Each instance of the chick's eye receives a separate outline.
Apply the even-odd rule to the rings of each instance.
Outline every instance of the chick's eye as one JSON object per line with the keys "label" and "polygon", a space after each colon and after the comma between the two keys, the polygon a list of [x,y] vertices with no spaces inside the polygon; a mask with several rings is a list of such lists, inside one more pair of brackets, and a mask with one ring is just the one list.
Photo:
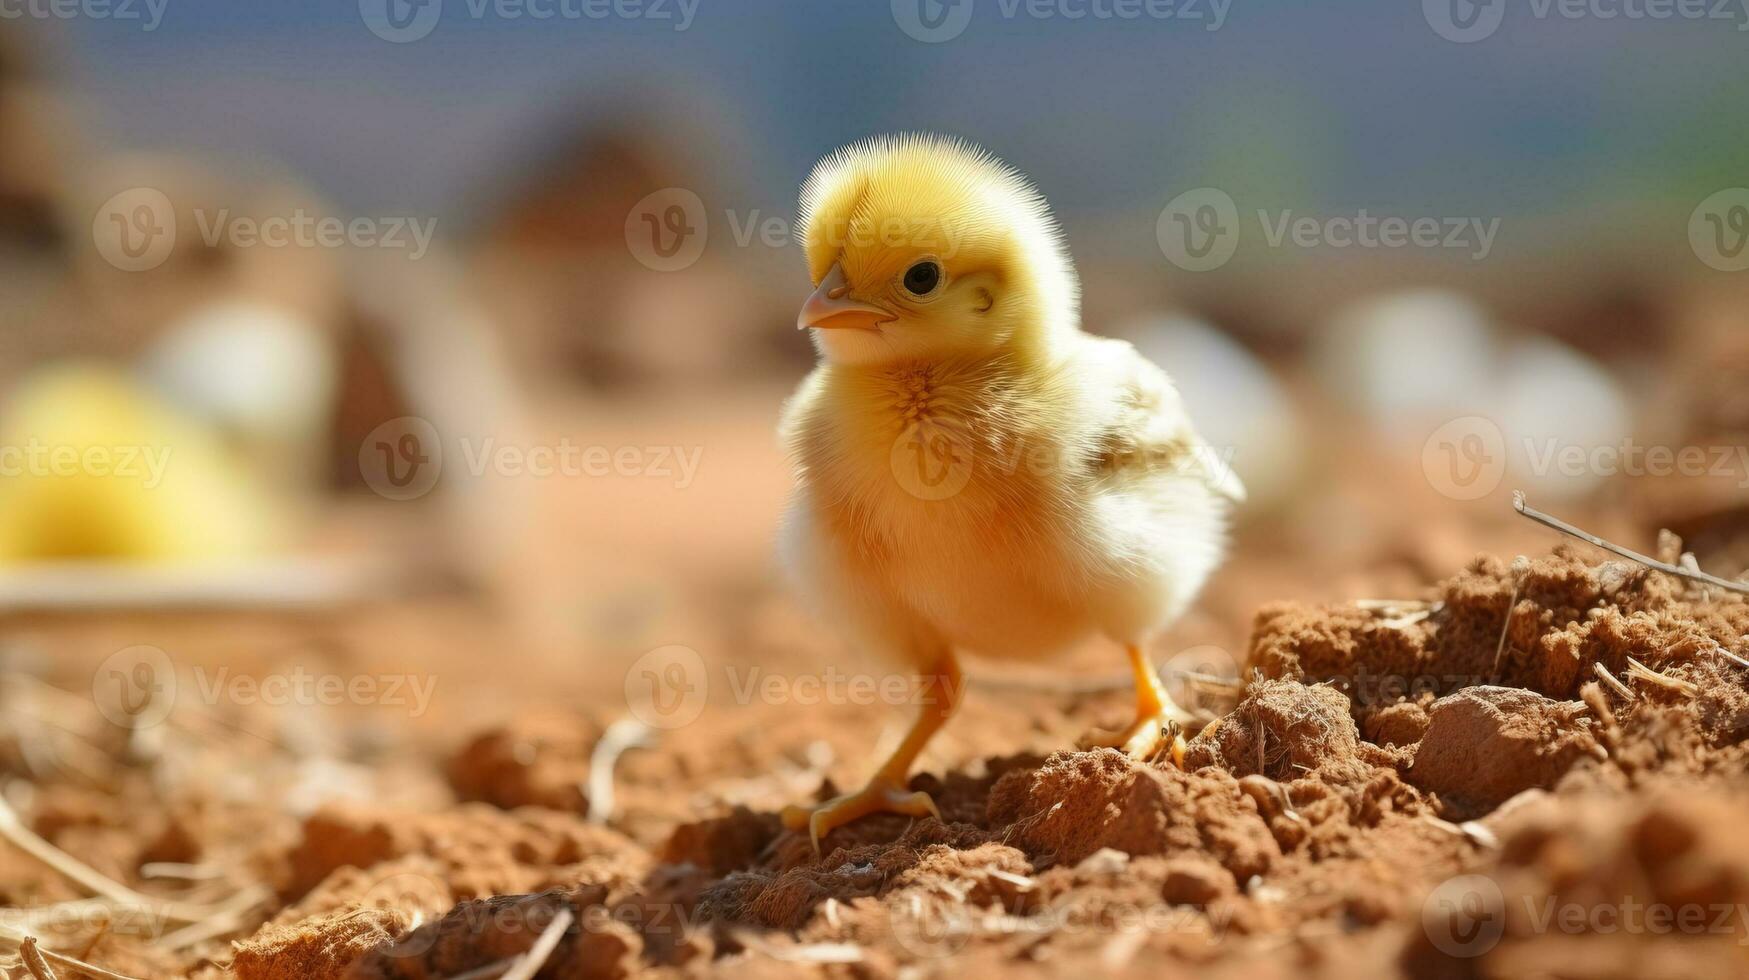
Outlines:
{"label": "chick's eye", "polygon": [[938,263],[926,259],[913,265],[905,272],[903,279],[904,289],[917,296],[924,296],[934,291],[941,281],[942,271]]}

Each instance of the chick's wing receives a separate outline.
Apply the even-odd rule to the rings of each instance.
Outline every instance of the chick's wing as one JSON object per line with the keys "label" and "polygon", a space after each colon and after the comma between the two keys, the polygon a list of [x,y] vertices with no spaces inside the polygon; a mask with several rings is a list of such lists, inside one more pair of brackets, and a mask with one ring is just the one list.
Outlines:
{"label": "chick's wing", "polygon": [[1221,452],[1196,433],[1175,385],[1164,371],[1143,357],[1130,343],[1091,336],[1079,359],[1089,398],[1104,402],[1098,437],[1099,468],[1118,478],[1170,470],[1195,475],[1214,492],[1235,503],[1245,500],[1245,489]]}

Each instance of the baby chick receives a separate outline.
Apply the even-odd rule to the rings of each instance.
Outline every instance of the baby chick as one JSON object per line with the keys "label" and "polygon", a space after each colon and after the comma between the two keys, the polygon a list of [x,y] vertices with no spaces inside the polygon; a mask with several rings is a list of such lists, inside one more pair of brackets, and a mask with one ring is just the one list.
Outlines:
{"label": "baby chick", "polygon": [[1088,635],[1104,635],[1125,647],[1138,689],[1135,723],[1102,739],[1140,759],[1182,748],[1178,726],[1189,718],[1170,700],[1143,651],[1145,643],[1183,611],[1224,556],[1226,511],[1244,492],[1229,468],[1194,431],[1169,378],[1127,344],[1080,331],[1077,277],[1047,203],[1023,176],[977,148],[957,140],[918,135],[871,139],[842,150],[819,163],[802,190],[800,233],[815,290],[801,308],[797,326],[810,330],[822,361],[787,403],[782,432],[795,464],[796,485],[784,523],[782,552],[797,589],[858,643],[915,667],[925,678],[922,713],[899,748],[862,790],[813,808],[790,807],[783,816],[792,829],[808,828],[813,840],[867,813],[936,814],[928,794],[906,790],[910,766],[953,711],[963,684],[956,653],[1026,660],[1052,657]]}
{"label": "baby chick", "polygon": [[0,409],[0,541],[0,566],[48,561],[95,561],[194,564],[249,560],[270,552],[284,541],[289,514],[228,448],[219,432],[173,406],[127,372],[104,365],[71,363],[45,367],[29,376]]}

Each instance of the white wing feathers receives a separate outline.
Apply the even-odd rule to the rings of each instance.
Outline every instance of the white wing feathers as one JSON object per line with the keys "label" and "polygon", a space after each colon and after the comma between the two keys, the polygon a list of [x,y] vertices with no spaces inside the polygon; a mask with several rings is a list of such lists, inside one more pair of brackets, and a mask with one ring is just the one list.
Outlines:
{"label": "white wing feathers", "polygon": [[1096,350],[1089,351],[1098,361],[1111,386],[1094,396],[1111,398],[1114,406],[1103,439],[1111,466],[1121,471],[1140,466],[1152,469],[1178,467],[1199,477],[1211,490],[1237,504],[1245,499],[1245,489],[1228,462],[1231,447],[1211,447],[1195,430],[1175,386],[1165,372],[1141,356],[1130,343],[1103,338],[1089,338]]}

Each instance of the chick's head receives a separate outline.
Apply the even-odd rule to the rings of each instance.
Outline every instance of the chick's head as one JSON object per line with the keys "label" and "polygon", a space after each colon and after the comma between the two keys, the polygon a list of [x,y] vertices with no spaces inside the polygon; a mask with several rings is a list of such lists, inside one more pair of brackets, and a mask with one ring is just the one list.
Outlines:
{"label": "chick's head", "polygon": [[1022,175],[980,149],[962,141],[924,135],[873,138],[844,148],[821,162],[806,181],[801,194],[800,237],[816,289],[798,316],[798,327],[810,328],[822,356],[833,363],[855,364],[1035,353],[1049,348],[1054,338],[1077,329],[1078,286],[1060,231],[1043,198]]}

